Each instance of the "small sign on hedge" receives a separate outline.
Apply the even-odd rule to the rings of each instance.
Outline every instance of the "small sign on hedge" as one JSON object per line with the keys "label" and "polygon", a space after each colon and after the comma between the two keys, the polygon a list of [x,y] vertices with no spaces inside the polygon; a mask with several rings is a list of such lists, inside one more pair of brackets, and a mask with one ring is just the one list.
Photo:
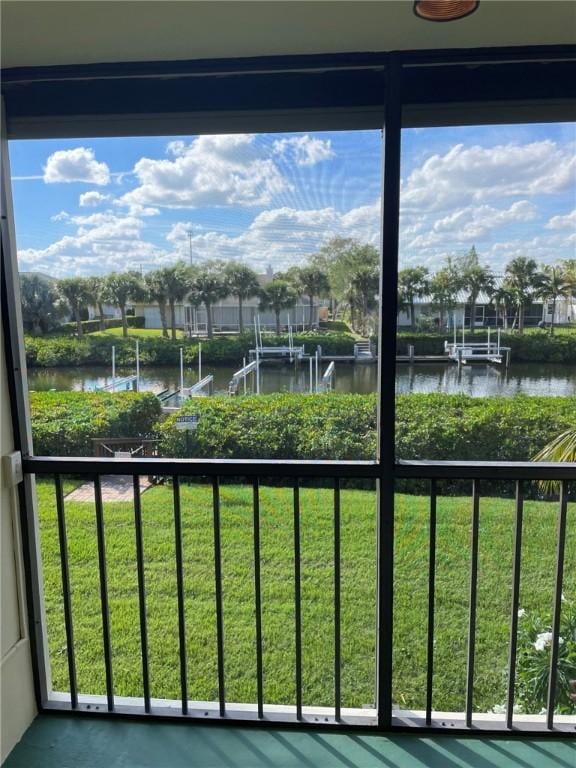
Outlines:
{"label": "small sign on hedge", "polygon": [[197,428],[199,417],[196,413],[192,415],[180,416],[176,417],[176,428],[180,430],[194,430]]}

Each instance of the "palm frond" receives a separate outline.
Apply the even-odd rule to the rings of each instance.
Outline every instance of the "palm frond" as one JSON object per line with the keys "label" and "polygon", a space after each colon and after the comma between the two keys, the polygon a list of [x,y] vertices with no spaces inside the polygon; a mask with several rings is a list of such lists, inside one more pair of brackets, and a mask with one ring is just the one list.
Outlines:
{"label": "palm frond", "polygon": [[[533,457],[532,461],[547,462],[576,462],[576,427],[573,427],[560,434],[549,443]],[[546,493],[557,493],[559,488],[559,483],[554,481],[541,481],[538,486]]]}

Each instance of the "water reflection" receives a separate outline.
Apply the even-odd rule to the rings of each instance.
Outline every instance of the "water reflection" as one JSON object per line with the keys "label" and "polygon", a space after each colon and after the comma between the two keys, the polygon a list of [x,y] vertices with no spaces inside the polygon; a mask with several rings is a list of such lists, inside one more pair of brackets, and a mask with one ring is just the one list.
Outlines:
{"label": "water reflection", "polygon": [[[399,393],[434,392],[451,394],[464,393],[475,397],[497,395],[511,396],[517,394],[566,396],[576,394],[576,367],[558,364],[513,364],[508,371],[499,367],[487,365],[464,366],[460,369],[454,364],[398,364],[395,384]],[[76,367],[78,368],[33,369],[28,372],[29,388],[33,390],[70,390],[89,391],[111,383],[111,373],[108,369],[96,367]],[[276,392],[310,392],[310,373],[308,365],[261,366],[261,393],[266,394]],[[335,390],[341,392],[369,393],[377,390],[377,366],[365,364],[356,365],[336,363]],[[141,370],[141,388],[149,391],[176,390],[179,386],[179,370],[175,367],[146,367]],[[232,367],[206,367],[202,374],[213,373],[216,392],[226,392],[231,378],[236,369]],[[186,369],[185,374],[185,387],[197,382],[196,369]],[[254,377],[249,375],[247,383],[248,394],[255,389]],[[134,373],[130,369],[124,370],[118,369],[117,377]],[[326,362],[322,367],[323,373],[327,366]],[[238,392],[243,393],[242,383]]]}

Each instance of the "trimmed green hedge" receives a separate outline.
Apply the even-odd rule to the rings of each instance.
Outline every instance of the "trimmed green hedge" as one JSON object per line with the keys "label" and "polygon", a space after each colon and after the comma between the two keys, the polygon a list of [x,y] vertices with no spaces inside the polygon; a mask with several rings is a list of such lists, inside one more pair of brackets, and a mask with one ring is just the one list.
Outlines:
{"label": "trimmed green hedge", "polygon": [[[161,426],[162,449],[166,455],[223,458],[374,459],[376,451],[376,395],[329,393],[315,396],[294,394],[198,399],[188,402],[182,412],[199,414],[199,422],[196,430],[187,434],[175,428],[175,416],[169,416]],[[568,427],[576,424],[576,397],[532,397],[528,396],[477,398],[462,395],[413,394],[397,396],[397,457],[402,459],[489,460],[529,460],[545,443]]]}
{"label": "trimmed green hedge", "polygon": [[[116,361],[119,366],[135,364],[135,339],[118,337],[88,336],[81,339],[63,336],[39,337],[26,336],[25,342],[27,365],[33,367],[92,365],[110,366],[112,345],[116,347]],[[139,339],[141,365],[179,365],[180,347],[184,348],[185,360],[189,365],[198,361],[198,341],[187,339],[172,340],[159,337]],[[241,336],[228,336],[202,341],[202,360],[208,364],[239,364],[254,345],[254,334],[245,334]],[[325,354],[342,355],[353,354],[354,337],[343,333],[303,333],[294,335],[294,344],[305,345],[307,351],[314,351],[320,343]],[[288,336],[265,336],[265,345],[270,346],[288,345]]]}
{"label": "trimmed green hedge", "polygon": [[55,392],[30,392],[30,403],[34,451],[36,455],[72,456],[93,456],[91,438],[102,437],[153,437],[156,424],[161,414],[161,404],[153,394],[128,392],[117,393]]}
{"label": "trimmed green hedge", "polygon": [[[501,333],[501,345],[511,347],[511,362],[523,362],[576,363],[576,329],[562,329],[551,337],[546,330],[531,329],[522,335],[511,333]],[[448,333],[416,333],[399,331],[397,344],[399,354],[407,354],[409,345],[414,345],[416,355],[440,355],[444,353],[444,341],[452,341],[452,335]],[[472,337],[468,331],[465,336],[469,341],[480,342],[487,342],[487,332],[478,330]],[[491,341],[496,341],[496,332],[492,332]]]}
{"label": "trimmed green hedge", "polygon": [[[76,336],[77,326],[76,322],[68,322],[61,325],[58,329],[57,334],[67,336]],[[83,332],[89,334],[100,330],[100,321],[97,319],[82,321]],[[145,317],[141,316],[128,316],[127,323],[129,328],[145,328]],[[104,320],[104,329],[123,327],[121,318],[113,318]]]}

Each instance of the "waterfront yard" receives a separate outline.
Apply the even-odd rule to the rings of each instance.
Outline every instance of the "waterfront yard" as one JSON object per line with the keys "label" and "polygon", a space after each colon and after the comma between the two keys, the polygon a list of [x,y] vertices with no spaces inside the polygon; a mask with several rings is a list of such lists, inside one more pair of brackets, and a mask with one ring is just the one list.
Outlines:
{"label": "waterfront yard", "polygon": [[[342,490],[342,704],[357,707],[374,703],[376,495],[372,491]],[[428,543],[428,498],[398,494],[396,507],[394,700],[403,707],[424,708],[425,688]],[[292,490],[283,487],[261,487],[262,586],[264,653],[264,696],[267,703],[294,703],[294,611]],[[438,503],[437,579],[434,708],[461,712],[464,705],[470,538],[470,498],[444,496]],[[504,701],[510,611],[514,502],[510,499],[487,498],[481,501],[475,711],[485,711]],[[304,704],[329,705],[333,702],[333,564],[332,491],[305,487],[301,493]],[[253,563],[252,491],[248,486],[226,485],[221,487],[226,693],[229,702],[255,702],[256,695]],[[212,509],[212,493],[210,485],[181,485],[189,699],[212,700],[217,699]],[[178,698],[180,693],[172,489],[169,484],[153,488],[142,495],[151,688],[153,697]],[[139,696],[142,692],[133,509],[129,503],[104,503],[115,691],[117,695]],[[105,693],[94,505],[68,502],[66,508],[79,691],[86,693]],[[527,500],[525,514],[520,606],[549,620],[553,591],[557,504]],[[68,690],[68,681],[55,505],[52,483],[40,480],[38,490],[48,631],[54,690]],[[576,558],[575,503],[569,506],[566,565]],[[576,572],[566,567],[565,596],[576,594]]]}

